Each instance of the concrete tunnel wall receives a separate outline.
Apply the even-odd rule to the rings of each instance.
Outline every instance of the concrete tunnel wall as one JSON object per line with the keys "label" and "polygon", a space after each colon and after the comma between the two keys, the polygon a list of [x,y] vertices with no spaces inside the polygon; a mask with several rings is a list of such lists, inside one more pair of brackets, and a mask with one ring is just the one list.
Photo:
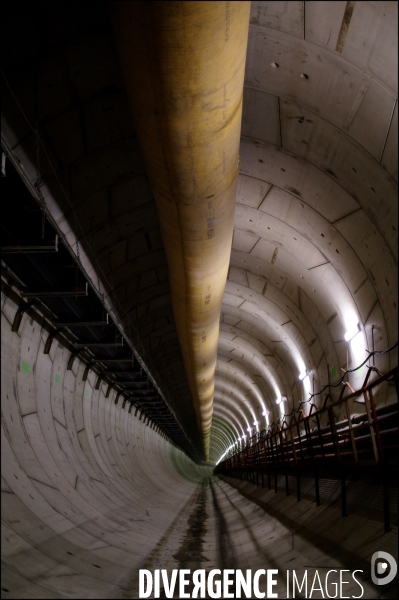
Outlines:
{"label": "concrete tunnel wall", "polygon": [[[65,369],[71,351],[60,342],[54,342],[49,355],[42,353],[49,329],[45,316],[31,307],[24,316],[17,334],[10,330],[18,304],[18,292],[4,277],[2,289],[2,394],[3,401],[2,470],[2,598],[138,598],[138,569],[189,568],[294,569],[300,574],[318,565],[339,569],[363,569],[365,597],[376,597],[377,591],[369,582],[369,558],[375,548],[375,537],[380,537],[379,548],[395,554],[397,527],[382,537],[383,526],[381,488],[359,482],[348,485],[348,518],[341,518],[338,481],[321,481],[322,507],[316,507],[313,495],[313,482],[305,478],[302,485],[303,501],[296,503],[295,482],[290,480],[292,496],[286,497],[283,480],[278,482],[278,493],[246,483],[212,477],[212,468],[195,465],[179,450],[114,401],[114,391],[105,399],[105,384],[95,391],[95,377],[92,372],[85,383],[82,379],[84,365],[76,358],[71,371]],[[360,587],[351,579],[344,589],[346,594],[360,595]],[[283,595],[285,583],[279,580],[276,592]]]}
{"label": "concrete tunnel wall", "polygon": [[2,439],[3,543],[2,597],[116,597],[118,579],[127,571],[133,573],[143,563],[191,497],[196,486],[213,469],[195,465],[187,456],[127,410],[123,410],[121,401],[115,406],[115,390],[105,399],[106,384],[95,390],[95,375],[91,372],[86,381],[82,381],[84,364],[76,358],[72,370],[66,369],[70,351],[60,343],[54,343],[49,355],[42,352],[48,332],[45,319],[33,309],[24,315],[18,334],[10,330],[17,308],[15,292],[4,282],[6,290],[2,290],[2,382],[3,432]]}
{"label": "concrete tunnel wall", "polygon": [[[211,459],[217,461],[239,437],[266,425],[265,411],[271,423],[282,416],[275,400],[286,396],[284,408],[288,415],[308,399],[309,391],[340,380],[342,368],[358,366],[367,355],[364,349],[382,351],[397,342],[397,2],[358,2],[353,5],[340,2],[296,2],[284,3],[252,2],[244,90],[239,177],[230,268],[222,306],[215,387],[215,418],[211,436]],[[55,2],[42,4],[42,13],[21,11],[5,24],[6,74],[1,130],[10,150],[33,185],[36,178],[35,136],[32,125],[37,117],[40,127],[42,192],[48,210],[73,253],[79,243],[81,264],[103,296],[107,306],[141,355],[195,447],[199,435],[172,310],[167,264],[155,205],[130,112],[105,3],[85,4]],[[374,359],[382,373],[397,365],[397,348]],[[356,350],[344,338],[350,324],[358,323],[361,330]],[[392,401],[391,389],[386,385],[379,390],[378,404]],[[350,374],[349,382],[358,389],[365,371]],[[36,23],[41,34],[30,44],[31,22]],[[303,384],[297,377],[305,367],[310,375]],[[350,26],[345,30],[345,14],[353,7]]]}
{"label": "concrete tunnel wall", "polygon": [[[345,341],[347,306],[358,316],[365,349],[385,350],[397,341],[397,2],[253,2],[248,44],[240,153],[241,157],[230,268],[221,314],[211,455],[215,461],[257,421],[259,427],[280,417],[276,393],[287,395],[286,410],[296,409],[309,393],[298,379],[301,365],[307,368],[318,388],[340,379],[341,369],[362,362]],[[70,350],[55,339],[49,357],[42,353],[48,327],[33,309],[24,316],[18,334],[9,331],[20,297],[7,276],[2,298],[3,513],[2,597],[97,598],[137,597],[138,568],[289,568],[322,567],[362,569],[369,578],[371,554],[377,549],[396,555],[397,517],[392,514],[393,532],[383,535],[381,487],[354,481],[348,483],[348,518],[340,518],[339,483],[325,480],[321,485],[322,506],[315,507],[313,481],[303,481],[303,500],[297,504],[293,481],[289,498],[281,481],[277,493],[241,482],[209,479],[209,470],[194,465],[181,452],[108,397],[94,389],[93,373],[84,386],[81,380],[82,365],[76,358],[72,372],[65,369]],[[195,443],[194,415],[172,314],[167,269],[156,211],[130,114],[105,4],[50,2],[23,8],[15,4],[13,18],[6,20],[4,69],[11,89],[3,85],[2,134],[33,185],[36,175],[35,137],[32,127],[37,117],[40,126],[42,191],[50,214],[73,251],[79,242],[81,265],[104,295],[108,308],[137,345],[166,397]],[[375,365],[384,373],[397,365],[397,350],[376,356]],[[391,403],[395,390],[386,383],[375,396],[379,405]],[[354,11],[342,46],[343,19],[350,4]],[[368,580],[364,598],[382,595]],[[348,380],[357,387],[363,374],[353,373]]]}

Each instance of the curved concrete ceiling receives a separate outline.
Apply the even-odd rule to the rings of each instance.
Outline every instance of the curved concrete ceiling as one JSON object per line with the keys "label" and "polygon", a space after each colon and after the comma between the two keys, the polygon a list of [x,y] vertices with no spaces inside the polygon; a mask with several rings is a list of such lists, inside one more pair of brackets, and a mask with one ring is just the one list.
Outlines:
{"label": "curved concrete ceiling", "polygon": [[[248,400],[260,423],[266,409],[274,420],[280,416],[274,401],[283,395],[287,414],[328,382],[328,369],[334,383],[344,366],[356,367],[365,357],[364,348],[385,349],[397,340],[397,239],[396,220],[397,168],[395,135],[397,131],[396,20],[397,3],[355,3],[348,25],[342,4],[302,3],[252,3],[244,92],[240,170],[230,268],[222,308],[216,389],[226,353],[239,357],[244,371],[251,371],[255,361],[264,364],[256,374],[265,408],[253,393]],[[155,207],[131,121],[106,14],[100,14],[96,26],[70,24],[62,29],[65,39],[58,42],[57,51],[40,59],[34,72],[26,69],[23,44],[16,63],[8,45],[6,71],[10,85],[30,124],[38,120],[45,153],[41,160],[42,190],[53,215],[73,248],[76,234],[87,273],[97,280],[128,334],[157,374],[158,382],[185,423],[189,437],[197,437],[195,420],[172,313],[167,268]],[[34,138],[13,97],[5,92],[3,134],[31,178],[35,180]],[[358,353],[348,352],[344,336],[350,325],[359,323],[363,338]],[[303,368],[310,374],[303,387],[296,379]],[[48,18],[61,20],[61,10]]]}
{"label": "curved concrete ceiling", "polygon": [[[341,378],[342,368],[355,367],[367,357],[366,350],[385,350],[397,342],[397,2],[252,2],[244,92],[240,169],[230,267],[222,307],[216,374],[211,459],[215,463],[237,440],[303,406],[307,410],[309,393]],[[105,5],[51,2],[6,14],[2,116],[2,135],[32,183],[36,180],[35,123],[39,125],[41,189],[51,215],[75,252],[78,244],[82,265],[113,310],[195,445],[200,441],[172,313],[167,265],[156,211],[129,110]],[[111,511],[117,498],[137,493],[142,506],[162,479],[164,495],[177,475],[164,457],[167,443],[148,430],[140,444],[142,455],[124,460],[118,448],[118,469],[90,446],[69,460],[101,475],[96,492],[86,497],[90,504],[98,493]],[[101,399],[100,429],[105,436],[110,411],[117,411],[130,445],[142,425]],[[176,450],[175,467],[186,479],[175,486],[182,505],[193,466]],[[130,524],[105,522],[109,545],[126,544]],[[383,372],[397,365],[397,350],[376,357],[376,366]],[[31,460],[22,444],[10,458],[17,470]],[[23,418],[28,438],[34,441],[33,451],[41,452],[34,422]],[[160,516],[153,526],[161,537],[171,521],[172,509],[165,508],[165,521]],[[60,431],[52,430],[43,447],[56,447]],[[353,342],[345,342],[345,333],[359,323],[360,332]],[[15,492],[26,506],[31,482]],[[389,402],[389,389],[385,386],[376,398],[379,403]],[[360,387],[362,371],[349,375],[353,387]],[[72,437],[79,426],[75,415],[67,424]],[[140,484],[125,483],[132,467]],[[73,485],[71,470],[62,475],[66,487]],[[17,372],[20,357],[16,356],[9,372]],[[150,477],[142,462],[155,465]],[[151,463],[145,453],[149,447],[155,453]],[[309,375],[301,382],[298,377],[305,368]],[[105,486],[113,485],[112,502]],[[37,515],[39,519],[50,522],[50,515]],[[87,550],[94,543],[87,532]],[[275,403],[283,396],[283,410]],[[50,483],[41,479],[40,490]],[[83,414],[86,425],[92,416]]]}
{"label": "curved concrete ceiling", "polygon": [[[355,3],[349,24],[343,18],[344,6],[332,3],[274,3],[252,2],[252,6],[244,94],[240,174],[230,268],[222,311],[217,384],[223,390],[229,377],[232,391],[239,387],[261,424],[265,409],[274,421],[281,417],[275,401],[285,395],[285,415],[309,399],[309,391],[321,389],[328,381],[328,370],[333,383],[341,378],[341,368],[354,367],[367,357],[363,349],[386,348],[397,341],[397,237],[396,220],[397,148],[393,141],[397,127],[397,81],[393,76],[397,62],[394,27],[397,3]],[[349,348],[344,336],[352,323],[360,325],[362,340]],[[240,361],[246,381],[233,370],[225,374],[224,361]],[[298,374],[305,369],[310,376],[298,385]],[[397,357],[393,353],[384,368],[397,363]],[[387,34],[384,43],[378,38],[377,29]],[[251,393],[245,393],[246,386],[251,386]]]}

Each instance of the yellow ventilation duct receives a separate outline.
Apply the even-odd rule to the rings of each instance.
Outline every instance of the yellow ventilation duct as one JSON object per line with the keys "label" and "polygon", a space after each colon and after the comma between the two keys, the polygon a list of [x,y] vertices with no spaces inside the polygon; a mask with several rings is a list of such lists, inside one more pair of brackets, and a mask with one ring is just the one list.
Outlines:
{"label": "yellow ventilation duct", "polygon": [[249,17],[250,2],[238,2],[153,1],[149,2],[110,2],[110,8],[116,41],[122,65],[136,129],[158,211],[167,258],[174,315],[186,371],[200,429],[203,433],[205,457],[209,457],[209,439],[213,408],[214,383],[221,304],[227,276],[231,247],[238,166],[243,87]]}

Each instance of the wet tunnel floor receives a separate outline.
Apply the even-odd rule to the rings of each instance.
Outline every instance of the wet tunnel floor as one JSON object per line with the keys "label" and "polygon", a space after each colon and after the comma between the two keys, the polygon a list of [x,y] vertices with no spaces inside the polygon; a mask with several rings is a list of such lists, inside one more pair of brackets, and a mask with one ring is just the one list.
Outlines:
{"label": "wet tunnel floor", "polygon": [[[349,569],[359,569],[370,570],[363,556],[351,550],[349,539],[352,534],[355,543],[358,536],[357,527],[368,528],[366,539],[373,535],[373,525],[355,516],[342,520],[338,510],[332,515],[329,508],[328,515],[309,500],[297,503],[294,496],[286,497],[282,494],[269,493],[271,502],[268,506],[260,499],[251,497],[253,486],[212,477],[206,479],[197,486],[163,536],[125,585],[119,585],[120,593],[113,598],[139,598],[139,580],[138,569],[147,569],[152,572],[156,569],[166,569],[169,577],[173,569],[188,569],[192,572],[203,568],[207,573],[212,569],[241,569],[245,575],[245,569],[251,569],[253,575],[257,569],[278,569],[283,575],[277,579],[278,583],[272,590],[281,598],[287,598],[285,571],[294,569],[302,579],[305,569],[312,578],[316,569]],[[364,581],[365,591],[363,597],[376,598],[380,595]],[[347,596],[359,596],[359,587],[354,584],[347,588]],[[159,598],[180,598],[177,594],[167,596],[161,581]],[[335,534],[335,530],[344,537],[342,547]],[[326,597],[315,590],[311,597],[316,598]],[[185,591],[191,595],[193,584],[186,586]],[[266,591],[266,582],[261,582],[260,591]],[[306,597],[299,593],[293,597]],[[287,518],[287,507],[291,514]],[[234,584],[229,591],[234,592]]]}
{"label": "wet tunnel floor", "polygon": [[[252,530],[254,517],[257,522],[264,517],[264,510],[251,503],[246,498],[239,496],[245,506],[242,510],[229,497],[233,489],[217,477],[207,478],[197,487],[163,537],[156,545],[152,553],[143,562],[140,568],[152,571],[165,568],[170,576],[172,569],[188,569],[192,572],[197,569],[204,569],[207,573],[212,569],[236,569],[271,568],[270,560],[266,565],[264,554]],[[139,589],[138,570],[128,586],[120,586],[123,598],[139,598]],[[161,582],[159,598],[180,598],[177,594],[167,596]],[[251,559],[247,557],[249,548],[258,558],[256,567],[250,563]],[[191,595],[193,584],[187,586],[185,591]],[[279,597],[285,598],[280,589]],[[248,507],[251,518],[247,517]],[[234,584],[229,591],[234,591]]]}

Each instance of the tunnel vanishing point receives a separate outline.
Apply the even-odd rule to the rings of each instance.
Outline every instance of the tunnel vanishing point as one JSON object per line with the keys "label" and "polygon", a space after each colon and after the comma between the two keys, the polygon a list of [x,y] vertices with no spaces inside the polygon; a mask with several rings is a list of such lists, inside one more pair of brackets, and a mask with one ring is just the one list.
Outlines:
{"label": "tunnel vanishing point", "polygon": [[[231,595],[208,592],[207,597],[236,597],[234,571],[277,570],[276,597],[340,597],[389,598],[397,596],[397,450],[398,446],[397,255],[398,3],[394,1],[230,2],[8,2],[2,10],[2,434],[2,598],[139,598],[139,570],[205,570],[232,570]],[[287,574],[295,572],[309,587],[287,589]],[[376,552],[389,553],[393,562],[374,571]],[[162,577],[158,597],[185,597],[169,591]],[[268,597],[266,577],[259,578],[259,597]]]}

